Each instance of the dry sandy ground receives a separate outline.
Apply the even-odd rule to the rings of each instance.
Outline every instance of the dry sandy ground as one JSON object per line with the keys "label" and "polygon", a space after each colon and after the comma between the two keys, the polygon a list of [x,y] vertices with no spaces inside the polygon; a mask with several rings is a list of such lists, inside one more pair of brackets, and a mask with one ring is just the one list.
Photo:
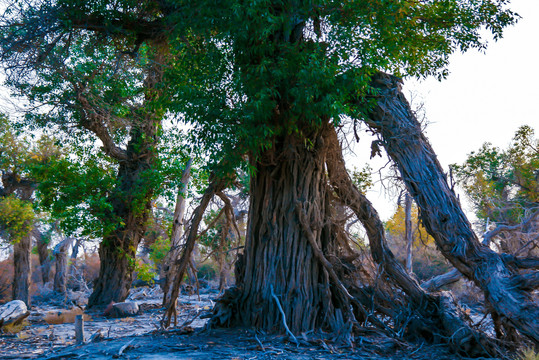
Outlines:
{"label": "dry sandy ground", "polygon": [[[244,329],[204,329],[205,321],[198,318],[212,306],[212,299],[216,297],[216,293],[200,294],[200,299],[196,296],[180,296],[178,328],[166,331],[160,330],[160,321],[163,314],[160,296],[154,294],[133,300],[139,303],[143,311],[140,315],[121,319],[111,319],[104,316],[102,311],[85,311],[85,333],[86,343],[82,345],[75,345],[73,323],[50,324],[43,321],[43,312],[63,311],[49,307],[33,308],[29,325],[16,335],[0,335],[0,359],[143,359],[148,360],[169,359],[288,359],[295,360],[318,359],[417,359],[432,360],[459,359],[457,355],[450,353],[446,347],[423,344],[412,344],[389,338],[379,334],[368,333],[356,335],[354,348],[337,346],[333,342],[323,339],[323,334],[301,338],[299,346],[291,342],[286,336],[268,335]],[[180,326],[191,321],[189,326]]]}

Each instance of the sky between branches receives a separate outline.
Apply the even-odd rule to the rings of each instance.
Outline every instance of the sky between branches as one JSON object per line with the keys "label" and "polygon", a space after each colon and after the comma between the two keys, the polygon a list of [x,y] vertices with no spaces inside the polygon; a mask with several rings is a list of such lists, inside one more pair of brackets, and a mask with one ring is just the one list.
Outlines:
{"label": "sky between branches", "polygon": [[[538,68],[539,50],[539,0],[512,0],[510,8],[517,12],[522,18],[515,26],[507,28],[502,39],[497,42],[490,41],[488,47],[484,53],[473,50],[463,54],[454,54],[451,58],[449,67],[450,73],[448,78],[440,82],[433,78],[422,81],[406,78],[404,91],[407,95],[414,93],[414,103],[424,102],[428,124],[426,133],[445,171],[451,163],[462,163],[470,152],[478,150],[483,143],[488,142],[505,149],[509,144],[516,130],[522,125],[528,124],[536,130],[536,136],[539,136],[539,72]],[[395,198],[384,196],[381,188],[375,187],[368,195],[379,211],[382,219],[387,220],[395,210]],[[359,148],[354,147],[354,155],[348,156],[350,167],[357,163],[352,158],[368,159],[370,149],[360,144]],[[376,166],[382,165],[385,161],[375,161]],[[471,211],[466,209],[470,217]]]}

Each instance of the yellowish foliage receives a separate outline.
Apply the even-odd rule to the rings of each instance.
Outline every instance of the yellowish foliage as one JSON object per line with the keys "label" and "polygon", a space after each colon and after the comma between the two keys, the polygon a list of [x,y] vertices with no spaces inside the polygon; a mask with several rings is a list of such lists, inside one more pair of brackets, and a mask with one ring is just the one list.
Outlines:
{"label": "yellowish foliage", "polygon": [[0,199],[0,228],[6,231],[11,241],[15,243],[19,241],[31,231],[33,224],[33,220],[35,216],[32,206],[30,202],[21,200],[13,196],[8,196]]}
{"label": "yellowish foliage", "polygon": [[532,348],[528,348],[522,352],[522,354],[520,358],[522,360],[539,360],[539,353],[534,351]]}
{"label": "yellowish foliage", "polygon": [[[412,206],[412,212],[411,216],[413,231],[412,233],[414,245],[426,244],[430,244],[434,242],[434,240],[427,232],[423,225],[420,223],[418,215],[418,208],[414,203]],[[394,214],[386,223],[386,230],[394,236],[404,238],[406,230],[405,225],[405,210],[403,206],[399,206]]]}
{"label": "yellowish foliage", "polygon": [[9,324],[2,326],[2,330],[4,333],[11,334],[19,334],[25,327],[29,325],[28,321],[24,320],[24,321],[17,323],[13,324]]}

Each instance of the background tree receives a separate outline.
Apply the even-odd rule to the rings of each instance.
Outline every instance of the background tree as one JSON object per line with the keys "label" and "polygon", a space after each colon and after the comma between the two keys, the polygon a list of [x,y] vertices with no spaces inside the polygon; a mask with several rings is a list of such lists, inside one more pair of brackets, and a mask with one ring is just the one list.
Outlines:
{"label": "background tree", "polygon": [[[427,231],[420,221],[418,206],[412,203],[411,208],[410,220],[411,224],[411,241],[413,248],[413,274],[421,281],[425,281],[436,275],[439,275],[449,270],[451,267],[437,249],[435,245],[433,237],[429,235]],[[388,243],[400,262],[405,265],[408,272],[408,254],[407,250],[408,244],[407,240],[406,211],[405,206],[399,205],[390,219],[385,224]]]}
{"label": "background tree", "polygon": [[46,136],[42,136],[34,143],[18,135],[7,118],[3,114],[0,118],[0,168],[2,176],[2,185],[0,189],[0,219],[1,227],[5,230],[2,237],[7,238],[13,245],[14,262],[13,299],[23,300],[28,306],[30,304],[29,291],[31,270],[30,261],[30,254],[32,246],[32,234],[38,233],[37,224],[38,220],[34,210],[33,203],[35,199],[34,194],[38,184],[33,172],[34,166],[45,166],[59,156],[59,151],[52,139]]}
{"label": "background tree", "polygon": [[[100,273],[88,305],[102,305],[125,299],[131,282],[137,247],[144,235],[152,200],[162,179],[157,173],[157,149],[167,106],[166,87],[162,86],[164,68],[169,65],[167,41],[161,15],[156,3],[146,2],[124,4],[120,1],[107,3],[75,1],[66,1],[11,4],[2,19],[3,30],[2,55],[8,74],[7,84],[30,102],[34,110],[25,119],[37,127],[52,127],[67,134],[71,140],[82,139],[91,142],[99,140],[107,160],[116,173],[113,187],[108,189],[99,207],[100,219],[103,223],[99,253],[101,261]],[[39,112],[37,107],[48,105],[47,112]]]}
{"label": "background tree", "polygon": [[[534,137],[534,130],[528,126],[522,126],[517,131],[510,146],[503,150],[486,142],[477,152],[472,152],[462,165],[452,165],[459,185],[463,187],[474,208],[476,215],[486,232],[490,230],[488,225],[500,225],[509,231],[499,232],[495,242],[502,252],[517,254],[538,255],[536,250],[537,244],[532,240],[533,236],[539,229],[536,219],[532,219],[539,208],[539,140]],[[525,229],[517,229],[518,225],[530,219]],[[521,236],[512,236],[511,230],[521,230]]]}

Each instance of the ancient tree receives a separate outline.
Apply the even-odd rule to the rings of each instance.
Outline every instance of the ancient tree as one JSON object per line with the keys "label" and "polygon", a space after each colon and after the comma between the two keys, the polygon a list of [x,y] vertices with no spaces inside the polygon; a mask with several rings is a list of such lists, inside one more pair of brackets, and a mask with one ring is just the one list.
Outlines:
{"label": "ancient tree", "polygon": [[[2,44],[2,58],[9,70],[39,71],[45,63],[60,77],[73,71],[55,70],[64,50],[77,44],[83,51],[73,52],[73,60],[85,59],[85,50],[96,50],[95,41],[110,45],[100,56],[108,58],[89,70],[62,82],[75,96],[58,99],[82,128],[94,133],[102,141],[104,152],[118,163],[118,181],[108,200],[112,206],[110,215],[122,220],[105,235],[101,247],[102,271],[90,303],[95,304],[124,297],[130,279],[129,264],[141,234],[152,189],[142,185],[156,157],[152,146],[164,111],[181,115],[190,125],[191,144],[208,156],[212,177],[190,224],[183,253],[173,266],[176,273],[164,321],[167,326],[174,314],[179,287],[198,236],[198,229],[210,200],[232,184],[238,167],[250,171],[250,208],[244,253],[236,265],[236,286],[225,293],[215,309],[212,325],[238,325],[297,334],[316,329],[331,330],[345,340],[365,326],[373,326],[394,335],[402,334],[450,343],[457,350],[472,355],[495,354],[494,341],[472,328],[450,295],[428,293],[397,261],[386,245],[382,224],[368,200],[354,187],[346,170],[336,129],[347,122],[365,124],[374,132],[401,173],[402,178],[420,210],[423,223],[448,261],[484,291],[495,318],[499,319],[501,335],[514,340],[519,333],[537,342],[537,308],[526,291],[537,287],[536,273],[521,272],[519,268],[535,268],[534,260],[499,255],[478,243],[435,157],[400,90],[398,78],[384,73],[414,76],[446,76],[449,56],[455,51],[486,46],[480,32],[485,26],[497,40],[505,27],[515,22],[516,15],[506,8],[506,1],[353,1],[205,2],[132,2],[112,1],[107,5],[68,0],[10,16]],[[352,211],[367,230],[373,266],[352,248],[339,216],[342,206]],[[143,100],[138,108],[119,101],[117,107],[102,107],[103,100],[120,93],[131,99]],[[117,124],[119,119],[127,136],[123,149],[110,132]],[[122,67],[128,62],[136,71],[129,72]],[[119,78],[132,87],[114,85]],[[52,19],[42,24],[43,13]],[[130,88],[139,92],[118,92]]]}

